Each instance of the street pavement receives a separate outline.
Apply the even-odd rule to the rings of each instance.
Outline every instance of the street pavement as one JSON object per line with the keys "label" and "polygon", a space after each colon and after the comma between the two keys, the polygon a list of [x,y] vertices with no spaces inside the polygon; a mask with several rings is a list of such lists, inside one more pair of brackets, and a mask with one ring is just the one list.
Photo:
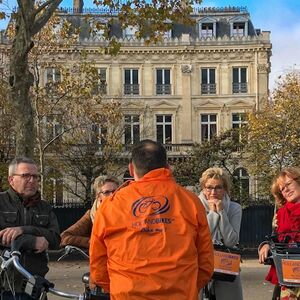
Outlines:
{"label": "street pavement", "polygon": [[[255,257],[251,259],[244,259],[241,268],[241,272],[243,288],[244,300],[266,300],[271,299],[273,287],[270,283],[264,282],[264,278],[268,271],[269,266],[260,265]],[[75,261],[67,261],[59,262],[51,261],[49,264],[50,270],[47,276],[49,280],[55,283],[55,287],[60,290],[73,293],[81,293],[83,290],[83,285],[81,282],[81,278],[84,273],[88,271],[88,262],[83,260],[77,260]],[[48,293],[48,300],[62,300],[63,298],[49,294]]]}

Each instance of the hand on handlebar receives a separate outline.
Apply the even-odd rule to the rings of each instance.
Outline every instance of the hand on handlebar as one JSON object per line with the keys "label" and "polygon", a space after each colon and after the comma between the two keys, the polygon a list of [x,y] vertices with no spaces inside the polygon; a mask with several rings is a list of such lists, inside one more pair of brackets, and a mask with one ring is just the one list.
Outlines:
{"label": "hand on handlebar", "polygon": [[270,245],[267,243],[263,245],[259,250],[259,263],[263,264],[265,262],[269,255]]}
{"label": "hand on handlebar", "polygon": [[23,233],[23,231],[21,227],[8,227],[0,231],[0,236],[1,242],[3,245],[10,246],[12,241],[13,241],[19,236]]}

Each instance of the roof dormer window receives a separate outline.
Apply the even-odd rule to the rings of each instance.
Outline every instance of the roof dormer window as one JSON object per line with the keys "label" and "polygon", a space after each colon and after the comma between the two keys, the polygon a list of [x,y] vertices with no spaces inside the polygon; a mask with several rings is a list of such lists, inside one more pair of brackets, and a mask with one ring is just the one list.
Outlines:
{"label": "roof dormer window", "polygon": [[129,39],[135,39],[135,35],[138,30],[138,26],[132,26],[130,25],[124,29],[123,32],[123,37]]}
{"label": "roof dormer window", "polygon": [[97,39],[99,40],[103,38],[104,36],[108,21],[109,20],[105,19],[101,18],[102,19],[94,19],[90,20],[90,31],[92,39],[97,40]]}
{"label": "roof dormer window", "polygon": [[213,23],[202,23],[201,26],[201,36],[204,37],[212,37],[213,35]]}
{"label": "roof dormer window", "polygon": [[234,36],[238,36],[240,37],[245,35],[245,23],[235,23],[233,24],[233,28],[232,35]]}
{"label": "roof dormer window", "polygon": [[230,22],[230,35],[234,37],[244,37],[248,36],[248,19],[244,17],[235,17],[237,18],[233,18]]}
{"label": "roof dormer window", "polygon": [[199,37],[202,38],[208,38],[215,37],[216,35],[216,20],[210,17],[205,17],[199,21]]}

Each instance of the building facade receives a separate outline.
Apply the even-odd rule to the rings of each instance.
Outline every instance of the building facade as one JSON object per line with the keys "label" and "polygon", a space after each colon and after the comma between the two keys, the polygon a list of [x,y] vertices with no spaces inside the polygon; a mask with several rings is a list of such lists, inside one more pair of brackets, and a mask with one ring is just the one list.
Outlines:
{"label": "building facade", "polygon": [[[163,40],[157,44],[147,44],[144,39],[136,39],[135,34],[137,28],[131,26],[122,30],[117,20],[112,26],[110,32],[121,45],[119,53],[115,56],[99,53],[99,46],[107,45],[101,29],[96,34],[84,28],[90,27],[92,23],[83,18],[89,11],[83,9],[83,1],[75,0],[73,9],[61,9],[58,13],[62,20],[67,19],[83,27],[78,42],[71,48],[62,48],[58,54],[61,64],[66,64],[71,60],[77,59],[80,51],[84,49],[89,59],[94,62],[99,74],[99,91],[107,101],[113,100],[121,103],[124,116],[124,133],[122,139],[123,145],[130,145],[142,139],[148,138],[156,140],[166,145],[169,155],[174,157],[182,155],[193,144],[208,140],[226,130],[242,126],[245,122],[245,113],[253,109],[259,110],[267,99],[269,82],[271,47],[269,31],[262,31],[254,27],[248,11],[242,7],[212,8],[202,8],[194,11],[191,17],[194,21],[193,25],[172,24],[171,30],[165,32]],[[54,81],[60,80],[60,73],[50,65],[53,57],[49,57],[48,62],[42,70],[41,82],[44,86],[49,80]],[[91,15],[92,20],[106,24],[108,19],[104,11],[94,10]],[[242,168],[236,171],[243,176],[248,176]]]}
{"label": "building facade", "polygon": [[[131,27],[122,31],[118,23],[113,26],[111,33],[122,46],[117,56],[99,55],[99,45],[106,43],[100,32],[95,35],[82,33],[76,49],[85,49],[90,59],[96,62],[96,66],[99,70],[100,89],[105,98],[121,101],[125,116],[124,121],[126,128],[124,136],[124,144],[132,143],[140,139],[151,138],[166,144],[176,144],[172,150],[182,146],[209,139],[214,135],[228,129],[240,126],[244,121],[244,113],[252,109],[258,109],[263,105],[268,96],[271,48],[270,32],[255,29],[246,8],[204,8],[194,12],[192,18],[196,23],[192,26],[173,24],[171,30],[165,33],[163,41],[157,44],[147,45],[144,40],[136,39],[134,34],[137,28]],[[81,1],[74,1],[74,11],[83,13]],[[106,15],[102,13],[93,17],[106,23]],[[66,53],[63,60],[70,60],[70,54]],[[62,9],[61,16],[67,18],[71,13],[65,14]],[[53,72],[50,76],[56,76]]]}

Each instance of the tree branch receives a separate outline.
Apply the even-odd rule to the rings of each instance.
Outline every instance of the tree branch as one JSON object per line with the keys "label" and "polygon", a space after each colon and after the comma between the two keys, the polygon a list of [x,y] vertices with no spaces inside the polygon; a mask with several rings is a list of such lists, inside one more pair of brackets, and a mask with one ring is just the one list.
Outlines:
{"label": "tree branch", "polygon": [[[63,0],[49,0],[47,1],[37,9],[35,10],[34,14],[36,15],[43,9],[45,9],[45,12],[35,21],[33,27],[32,25],[33,30],[32,31],[33,35],[37,34],[44,26],[48,21],[53,14],[54,12],[62,1]],[[49,6],[48,7],[48,8],[45,7]]]}

